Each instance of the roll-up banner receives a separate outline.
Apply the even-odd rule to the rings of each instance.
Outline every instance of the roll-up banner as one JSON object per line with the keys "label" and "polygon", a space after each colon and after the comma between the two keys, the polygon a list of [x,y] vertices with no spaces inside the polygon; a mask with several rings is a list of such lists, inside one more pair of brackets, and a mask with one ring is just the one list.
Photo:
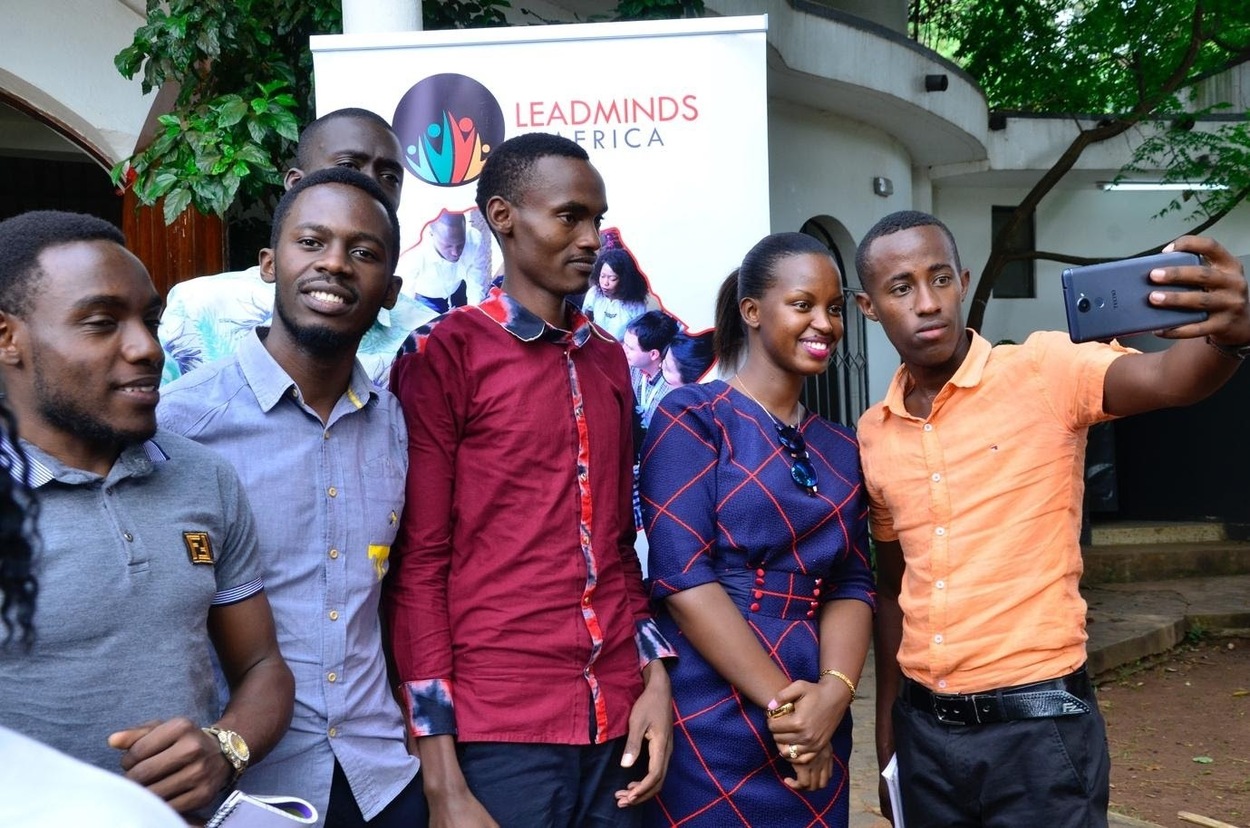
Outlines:
{"label": "roll-up banner", "polygon": [[[405,150],[406,173],[400,215],[403,237],[399,275],[406,277],[404,293],[435,300],[430,305],[474,303],[501,271],[500,255],[475,204],[476,179],[492,148],[509,137],[532,131],[556,132],[582,145],[605,180],[609,208],[604,221],[603,244],[627,248],[649,286],[648,307],[662,306],[693,333],[712,326],[716,289],[753,243],[769,232],[765,16],[642,22],[545,25],[489,29],[312,37],[318,114],[350,106],[373,110],[393,125]],[[459,224],[466,238],[455,262],[436,250],[440,224]]]}

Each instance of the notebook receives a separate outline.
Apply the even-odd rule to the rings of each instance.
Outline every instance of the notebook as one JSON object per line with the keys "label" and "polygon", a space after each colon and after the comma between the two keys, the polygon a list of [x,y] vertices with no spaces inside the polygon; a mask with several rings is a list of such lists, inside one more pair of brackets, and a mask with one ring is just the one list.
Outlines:
{"label": "notebook", "polygon": [[231,793],[206,824],[204,828],[291,828],[296,825],[315,824],[319,818],[315,807],[305,800],[290,796],[254,795],[237,790]]}

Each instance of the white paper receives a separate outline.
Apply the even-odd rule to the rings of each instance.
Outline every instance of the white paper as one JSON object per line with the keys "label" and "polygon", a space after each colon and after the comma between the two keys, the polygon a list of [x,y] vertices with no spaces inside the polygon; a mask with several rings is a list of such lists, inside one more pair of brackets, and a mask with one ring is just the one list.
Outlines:
{"label": "white paper", "polygon": [[904,823],[901,796],[898,777],[897,758],[895,753],[891,758],[885,769],[881,772],[881,776],[886,780],[893,816],[893,828],[905,828]]}

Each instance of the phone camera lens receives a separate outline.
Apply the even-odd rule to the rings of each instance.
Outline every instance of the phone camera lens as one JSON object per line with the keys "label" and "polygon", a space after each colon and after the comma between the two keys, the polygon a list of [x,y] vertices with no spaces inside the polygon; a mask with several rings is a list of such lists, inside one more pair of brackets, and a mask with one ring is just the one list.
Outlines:
{"label": "phone camera lens", "polygon": [[1091,301],[1086,297],[1083,296],[1078,299],[1077,306],[1078,311],[1083,313],[1089,311],[1091,307]]}

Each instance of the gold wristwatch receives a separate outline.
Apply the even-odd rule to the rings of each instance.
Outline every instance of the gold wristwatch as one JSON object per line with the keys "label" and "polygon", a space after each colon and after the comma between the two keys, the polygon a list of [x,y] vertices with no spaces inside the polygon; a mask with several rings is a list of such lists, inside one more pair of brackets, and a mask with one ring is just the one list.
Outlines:
{"label": "gold wristwatch", "polygon": [[250,757],[250,750],[245,740],[236,732],[212,726],[202,728],[203,732],[216,739],[223,755],[234,769],[232,781],[236,781],[247,767]]}

